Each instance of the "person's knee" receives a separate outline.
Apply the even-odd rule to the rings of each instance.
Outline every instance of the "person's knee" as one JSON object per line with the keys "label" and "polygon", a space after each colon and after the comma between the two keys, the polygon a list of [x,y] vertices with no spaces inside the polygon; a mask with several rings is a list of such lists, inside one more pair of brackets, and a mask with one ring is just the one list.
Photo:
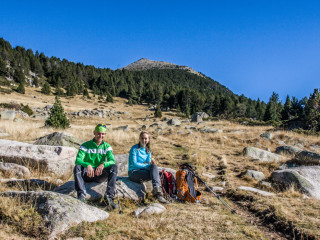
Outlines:
{"label": "person's knee", "polygon": [[117,174],[118,170],[118,168],[116,164],[112,165],[110,167],[110,172],[112,172],[116,174]]}
{"label": "person's knee", "polygon": [[74,174],[81,173],[82,169],[81,167],[83,166],[79,165],[75,165],[73,172]]}

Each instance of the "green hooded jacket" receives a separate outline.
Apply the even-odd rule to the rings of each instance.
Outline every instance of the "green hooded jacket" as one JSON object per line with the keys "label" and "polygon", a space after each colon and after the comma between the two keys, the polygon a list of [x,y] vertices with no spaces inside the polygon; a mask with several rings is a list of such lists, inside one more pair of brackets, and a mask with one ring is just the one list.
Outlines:
{"label": "green hooded jacket", "polygon": [[104,167],[108,167],[115,164],[115,161],[111,146],[107,143],[103,141],[98,147],[94,140],[94,139],[91,140],[86,142],[81,145],[78,152],[75,163],[75,165],[80,165],[86,168],[90,165],[94,168],[98,167],[101,163],[104,163]]}

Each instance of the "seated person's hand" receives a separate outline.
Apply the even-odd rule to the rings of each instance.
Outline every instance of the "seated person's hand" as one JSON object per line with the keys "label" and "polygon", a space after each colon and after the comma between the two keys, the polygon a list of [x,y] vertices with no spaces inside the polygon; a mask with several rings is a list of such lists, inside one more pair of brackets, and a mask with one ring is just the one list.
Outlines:
{"label": "seated person's hand", "polygon": [[94,171],[91,165],[90,164],[87,168],[87,176],[90,178],[94,177]]}
{"label": "seated person's hand", "polygon": [[104,163],[100,164],[96,169],[95,174],[96,176],[100,176],[101,175],[104,168]]}

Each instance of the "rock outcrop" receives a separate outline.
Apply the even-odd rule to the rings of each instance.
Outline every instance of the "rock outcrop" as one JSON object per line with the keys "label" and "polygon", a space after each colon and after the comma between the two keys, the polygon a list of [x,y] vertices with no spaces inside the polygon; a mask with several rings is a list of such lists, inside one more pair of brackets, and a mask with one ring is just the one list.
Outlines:
{"label": "rock outcrop", "polygon": [[79,148],[79,147],[84,141],[75,137],[71,134],[63,132],[55,132],[48,135],[41,137],[36,140],[34,144],[37,145],[41,145],[58,146],[62,146]]}
{"label": "rock outcrop", "polygon": [[243,151],[244,156],[250,157],[254,160],[256,160],[262,162],[270,162],[274,161],[277,162],[282,159],[282,156],[258,148],[252,147],[245,147]]}
{"label": "rock outcrop", "polygon": [[272,181],[278,185],[283,188],[287,188],[293,186],[300,190],[300,191],[309,195],[317,199],[320,199],[320,166],[301,166],[299,167],[295,167],[282,170],[277,170],[272,173],[271,176]]}
{"label": "rock outcrop", "polygon": [[36,169],[40,171],[48,174],[53,175],[59,178],[68,178],[72,175],[75,159],[77,152],[75,148],[70,147],[54,146],[38,145],[34,145],[26,143],[7,140],[0,139],[0,158],[5,162],[15,163],[31,168]]}
{"label": "rock outcrop", "polygon": [[44,218],[45,224],[49,231],[48,239],[53,239],[70,228],[79,224],[82,222],[93,222],[106,219],[109,217],[108,213],[97,208],[86,204],[72,197],[57,193],[44,191],[40,192],[36,192],[32,191],[28,192],[19,192],[14,191],[10,192],[6,192],[1,194],[2,196],[13,197],[20,197],[20,199],[26,201],[30,201],[30,204],[34,204],[37,212]]}
{"label": "rock outcrop", "polygon": [[26,167],[13,163],[4,163],[0,162],[0,172],[5,175],[8,175],[17,177],[22,178],[28,178],[32,175],[31,174],[30,170]]}

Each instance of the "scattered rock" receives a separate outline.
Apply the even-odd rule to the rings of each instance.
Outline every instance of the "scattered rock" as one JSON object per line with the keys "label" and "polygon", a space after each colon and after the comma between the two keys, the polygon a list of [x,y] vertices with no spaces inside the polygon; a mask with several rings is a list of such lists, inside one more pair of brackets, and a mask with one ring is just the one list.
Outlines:
{"label": "scattered rock", "polygon": [[237,190],[241,190],[253,192],[257,193],[263,196],[275,196],[275,194],[273,193],[268,192],[260,190],[256,188],[250,187],[241,186],[236,189]]}
{"label": "scattered rock", "polygon": [[120,130],[125,131],[129,131],[129,126],[128,125],[124,126],[120,126],[112,129],[115,130]]}
{"label": "scattered rock", "polygon": [[272,140],[273,136],[272,133],[268,132],[266,132],[260,135],[260,137],[261,137],[268,140]]}
{"label": "scattered rock", "polygon": [[301,164],[303,165],[307,165],[312,164],[320,165],[320,154],[309,151],[301,151],[296,154],[296,161]]}
{"label": "scattered rock", "polygon": [[30,170],[26,167],[13,163],[4,163],[0,162],[0,172],[4,173],[3,174],[15,176],[21,178],[28,178],[32,175],[31,174]]}
{"label": "scattered rock", "polygon": [[134,211],[133,214],[133,215],[137,217],[137,218],[142,217],[149,216],[147,215],[159,214],[165,211],[167,209],[164,206],[158,203],[154,203],[146,207],[141,207]]}
{"label": "scattered rock", "polygon": [[216,176],[211,173],[207,172],[206,172],[201,174],[203,175],[202,176],[206,177],[210,179],[216,178],[214,177]]}
{"label": "scattered rock", "polygon": [[11,120],[13,121],[15,119],[16,113],[15,111],[11,110],[7,110],[0,112],[1,118],[3,120]]}
{"label": "scattered rock", "polygon": [[172,119],[167,122],[168,125],[179,126],[181,125],[181,121],[179,119],[175,118]]}
{"label": "scattered rock", "polygon": [[26,143],[7,140],[0,139],[0,158],[5,162],[15,163],[20,164],[29,168],[33,168],[45,173],[56,176],[60,178],[68,178],[72,175],[74,166],[75,158],[77,154],[77,150],[71,147],[55,146],[38,145],[34,145]]}
{"label": "scattered rock", "polygon": [[84,143],[84,141],[79,139],[75,137],[71,134],[69,133],[59,132],[55,132],[48,135],[38,138],[34,144],[37,145],[42,145],[59,146],[63,146],[79,148],[82,143]]}
{"label": "scattered rock", "polygon": [[265,179],[265,177],[263,173],[258,171],[252,170],[246,170],[245,175],[246,176],[250,178],[254,179],[258,181]]}
{"label": "scattered rock", "polygon": [[276,153],[279,154],[284,154],[293,155],[297,153],[302,151],[303,150],[299,148],[294,146],[280,146],[276,148]]}
{"label": "scattered rock", "polygon": [[199,128],[198,131],[202,133],[221,133],[224,131],[221,129],[210,128],[205,126],[206,127]]}
{"label": "scattered rock", "polygon": [[274,161],[277,162],[282,159],[282,156],[277,154],[272,153],[258,148],[252,147],[245,147],[243,151],[244,156],[247,156],[252,158],[261,162],[270,162]]}
{"label": "scattered rock", "polygon": [[72,197],[57,193],[44,191],[42,192],[36,192],[32,191],[28,192],[21,192],[14,191],[10,192],[6,192],[1,194],[2,196],[13,197],[19,197],[23,200],[30,200],[35,206],[36,211],[42,216],[49,231],[48,239],[54,239],[57,235],[62,233],[66,231],[70,228],[79,224],[82,222],[94,222],[107,219],[110,215],[108,213],[97,208],[86,204]]}
{"label": "scattered rock", "polygon": [[271,178],[273,182],[278,184],[280,187],[287,188],[293,185],[298,188],[301,192],[305,193],[317,199],[320,199],[320,166],[302,166],[300,167],[291,168],[283,170],[276,170],[271,174]]}

